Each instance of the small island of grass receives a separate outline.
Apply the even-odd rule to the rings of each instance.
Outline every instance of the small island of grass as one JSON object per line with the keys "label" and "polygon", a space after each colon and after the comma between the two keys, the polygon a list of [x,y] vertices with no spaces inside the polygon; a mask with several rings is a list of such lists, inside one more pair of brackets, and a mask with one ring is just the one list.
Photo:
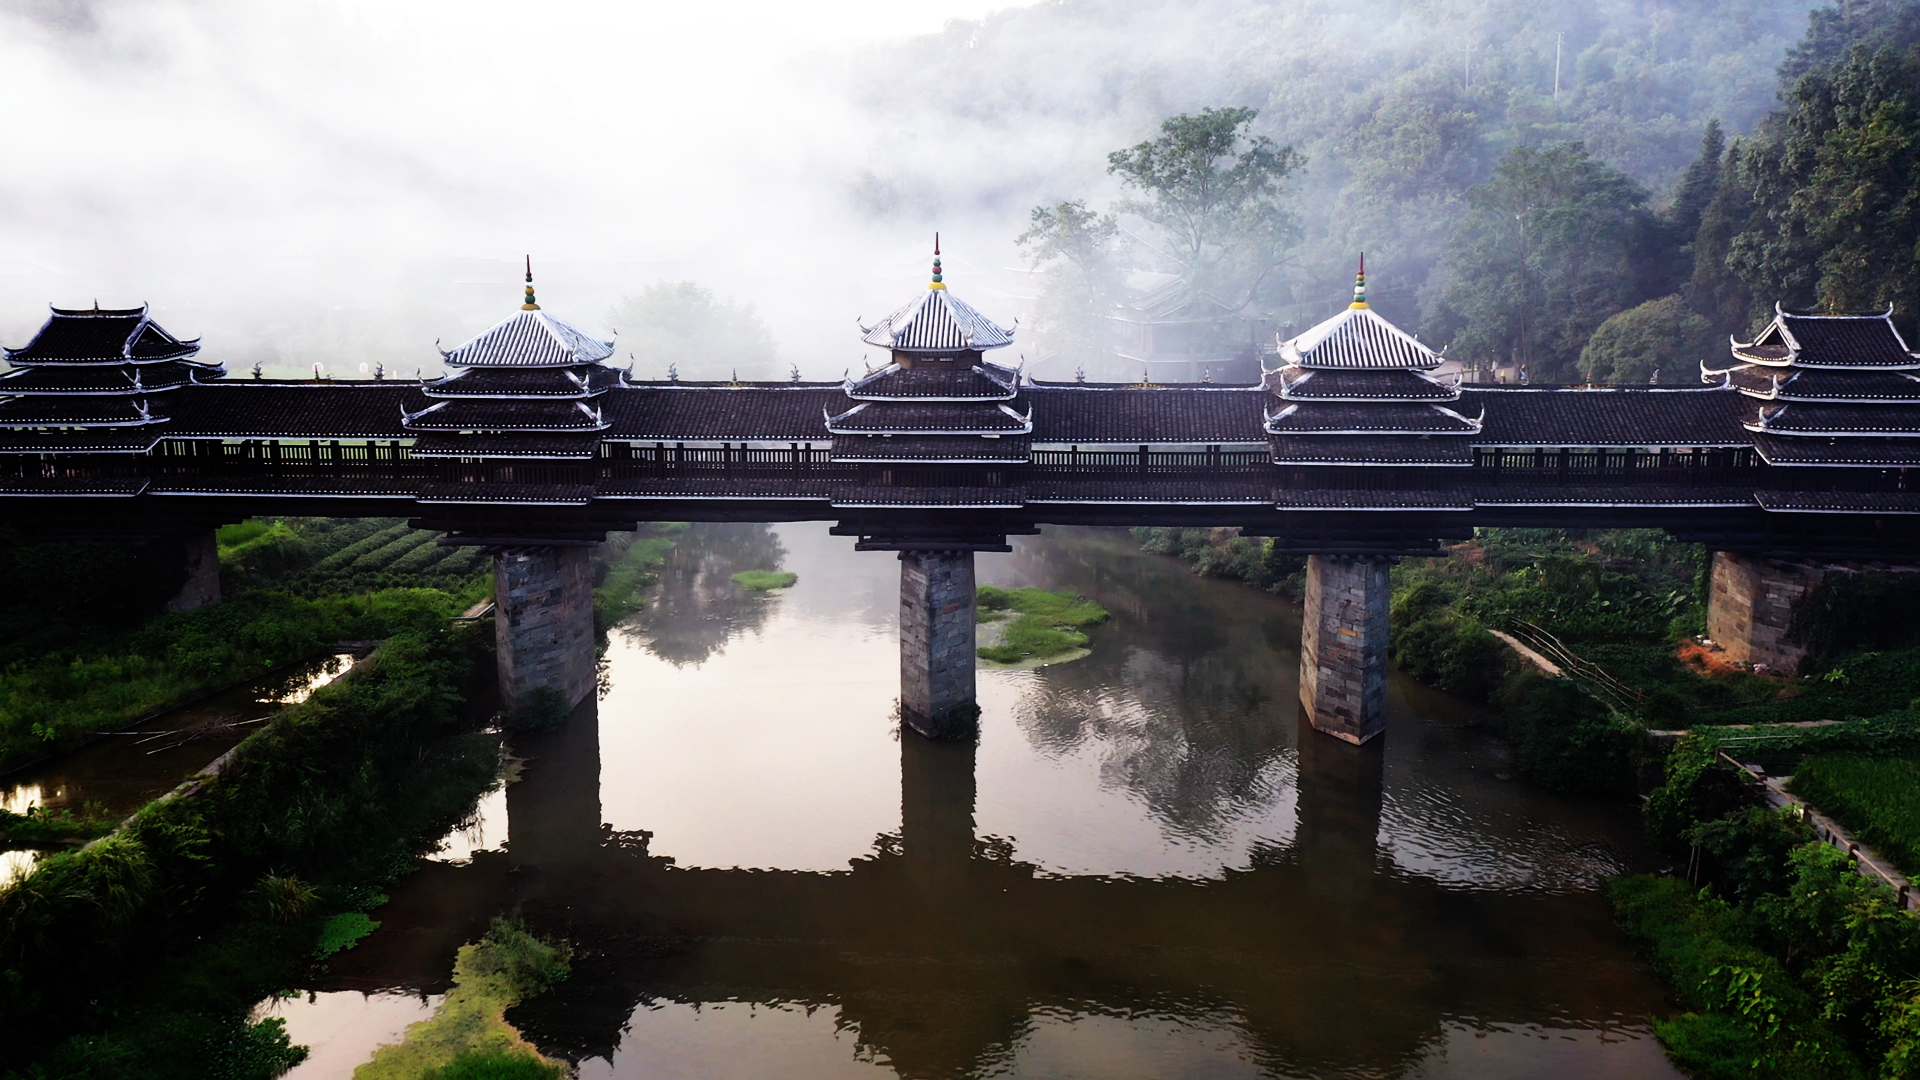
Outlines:
{"label": "small island of grass", "polygon": [[774,590],[788,588],[797,582],[797,574],[790,572],[755,569],[737,572],[731,575],[733,581],[743,589],[753,592],[768,592]]}
{"label": "small island of grass", "polygon": [[991,663],[1006,665],[1074,658],[1071,654],[1085,655],[1088,638],[1082,629],[1105,622],[1110,613],[1093,602],[1076,594],[1051,592],[1035,588],[1008,589],[989,585],[978,588],[976,599],[978,621],[991,629],[994,640],[976,650],[978,657]]}

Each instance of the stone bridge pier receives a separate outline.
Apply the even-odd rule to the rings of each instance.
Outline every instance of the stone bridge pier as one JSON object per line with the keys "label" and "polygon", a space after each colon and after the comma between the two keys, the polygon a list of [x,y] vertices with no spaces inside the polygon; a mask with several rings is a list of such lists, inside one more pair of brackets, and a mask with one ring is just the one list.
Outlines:
{"label": "stone bridge pier", "polygon": [[899,631],[901,667],[900,708],[904,724],[931,739],[969,739],[977,733],[974,550],[958,550],[904,550],[899,553],[901,572]]}
{"label": "stone bridge pier", "polygon": [[1315,554],[1308,557],[1301,650],[1300,701],[1312,728],[1356,745],[1368,742],[1384,730],[1386,686],[1388,671],[1389,558],[1374,556],[1343,556]]}
{"label": "stone bridge pier", "polygon": [[556,691],[568,706],[575,706],[593,693],[596,685],[596,657],[593,615],[591,546],[584,543],[504,548],[494,553],[495,631],[501,706],[511,710],[532,703],[541,690]]}

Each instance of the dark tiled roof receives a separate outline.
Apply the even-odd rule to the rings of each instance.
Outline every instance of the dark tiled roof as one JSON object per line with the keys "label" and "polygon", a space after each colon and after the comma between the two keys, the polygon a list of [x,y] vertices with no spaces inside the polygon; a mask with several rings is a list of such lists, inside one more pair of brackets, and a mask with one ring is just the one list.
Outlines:
{"label": "dark tiled roof", "polygon": [[168,398],[174,417],[165,430],[168,437],[207,437],[309,439],[398,439],[410,436],[400,423],[403,406],[422,407],[416,385],[375,382],[283,382],[261,381],[221,381],[191,388]]}
{"label": "dark tiled roof", "polygon": [[148,488],[150,481],[144,478],[122,479],[44,479],[0,478],[0,495],[13,496],[37,496],[128,497],[137,495]]}
{"label": "dark tiled roof", "polygon": [[1466,466],[1473,464],[1472,439],[1456,437],[1426,437],[1414,435],[1378,435],[1374,436],[1271,436],[1269,442],[1275,464],[1318,465],[1399,465]]}
{"label": "dark tiled roof", "polygon": [[1193,388],[1138,388],[1095,385],[1081,386],[1046,386],[1029,388],[1024,393],[1033,406],[1034,440],[1041,443],[1092,444],[1193,444],[1256,443],[1264,440],[1263,407],[1270,397],[1260,388],[1207,389]]}
{"label": "dark tiled roof", "polygon": [[617,384],[619,374],[616,370],[597,365],[582,365],[571,368],[472,368],[423,385],[422,390],[428,397],[487,397],[581,398],[608,390]]}
{"label": "dark tiled roof", "polygon": [[866,330],[863,339],[866,343],[891,349],[919,353],[947,353],[995,348],[1011,344],[1014,335],[942,288],[931,288],[922,295]]}
{"label": "dark tiled roof", "polygon": [[7,360],[17,365],[40,363],[96,363],[128,360],[151,361],[191,356],[199,350],[198,343],[178,341],[147,319],[145,308],[86,311],[55,309],[34,337],[24,348],[6,350]]}
{"label": "dark tiled roof", "polygon": [[1877,467],[1920,467],[1920,439],[1852,438],[1826,438],[1799,436],[1776,436],[1762,433],[1753,436],[1752,442],[1764,460],[1770,465]]}
{"label": "dark tiled roof", "polygon": [[1759,491],[1755,498],[1764,510],[1778,512],[1825,513],[1863,513],[1920,514],[1920,493],[1907,492],[1793,491]]}
{"label": "dark tiled roof", "polygon": [[260,495],[270,497],[413,499],[419,482],[407,479],[341,476],[297,477],[204,477],[162,477],[155,480],[149,491],[154,494],[177,495]]}
{"label": "dark tiled roof", "polygon": [[1381,369],[1428,369],[1438,366],[1440,359],[1422,344],[1366,307],[1348,308],[1280,345],[1280,356],[1288,363],[1312,368]]}
{"label": "dark tiled roof", "polygon": [[1920,366],[1920,359],[1903,349],[1890,321],[1883,316],[1823,316],[1782,313],[1778,318],[1798,347],[1794,356],[1795,363],[1831,367],[1861,367]]}
{"label": "dark tiled roof", "polygon": [[540,399],[500,399],[468,398],[411,405],[405,425],[409,430],[426,431],[551,432],[603,430],[607,425],[595,402]]}
{"label": "dark tiled roof", "polygon": [[658,499],[675,500],[742,499],[825,501],[833,485],[829,480],[804,477],[796,480],[708,479],[671,478],[665,479],[629,479],[602,481],[596,489],[600,498]]}
{"label": "dark tiled roof", "polygon": [[1749,507],[1755,505],[1751,486],[1729,485],[1660,485],[1554,484],[1518,485],[1501,483],[1496,485],[1481,485],[1475,493],[1475,503],[1484,506],[1546,506],[1559,505],[1597,507],[1625,506],[1718,507]]}
{"label": "dark tiled roof", "polygon": [[70,454],[93,453],[143,453],[151,449],[170,426],[151,425],[139,427],[97,428],[74,432],[14,431],[0,429],[0,453],[49,453]]}
{"label": "dark tiled roof", "polygon": [[1073,502],[1117,504],[1218,505],[1270,505],[1272,497],[1271,478],[1267,476],[1225,477],[1218,476],[1172,477],[1149,477],[1141,479],[1108,479],[1034,472],[1024,482],[1029,502]]}
{"label": "dark tiled roof", "polygon": [[601,440],[597,433],[574,434],[566,433],[458,434],[429,433],[420,435],[411,448],[411,456],[425,458],[482,457],[549,459],[559,458],[584,460],[594,458]]}
{"label": "dark tiled roof", "polygon": [[604,360],[613,353],[613,343],[594,338],[578,328],[541,310],[521,310],[444,355],[446,364],[458,367],[562,367]]}
{"label": "dark tiled roof", "polygon": [[1018,508],[1024,505],[1024,492],[1015,488],[963,487],[903,487],[846,485],[834,488],[831,502],[835,508],[901,508],[924,507]]}
{"label": "dark tiled roof", "polygon": [[654,384],[644,389],[630,389],[611,393],[597,400],[611,426],[605,438],[641,441],[711,440],[731,441],[826,442],[831,438],[825,423],[826,410],[844,411],[850,404],[839,386],[824,387],[819,384],[790,384],[777,387],[733,387]]}
{"label": "dark tiled roof", "polygon": [[853,383],[847,390],[848,397],[859,399],[930,399],[1009,400],[1015,396],[1014,373],[991,365],[968,366],[936,361],[922,361],[910,369],[893,365]]}
{"label": "dark tiled roof", "polygon": [[1029,460],[1030,441],[1027,437],[1015,435],[992,439],[975,436],[875,436],[846,435],[835,437],[832,448],[832,460],[852,462],[975,462],[1022,463]]}
{"label": "dark tiled roof", "polygon": [[479,505],[508,504],[531,505],[584,505],[591,501],[595,486],[587,484],[447,483],[422,485],[417,498],[423,503]]}
{"label": "dark tiled roof", "polygon": [[[1009,414],[999,403],[973,402],[876,401],[862,403],[833,417],[828,428],[835,433],[854,432],[932,433],[971,432],[1024,433],[1029,426],[1026,420]],[[1024,415],[1017,398],[1009,407]]]}
{"label": "dark tiled roof", "polygon": [[[1783,401],[1805,400],[1848,401],[1920,401],[1920,379],[1901,372],[1887,371],[1852,371],[1817,369],[1797,369],[1791,371],[1790,378],[1783,378],[1776,398]],[[1734,377],[1736,385],[1746,388],[1741,376],[1748,372],[1760,376],[1758,390],[1771,391],[1771,380],[1763,377],[1773,373],[1764,368],[1746,368]]]}
{"label": "dark tiled roof", "polygon": [[0,376],[0,394],[73,395],[116,394],[120,395],[164,391],[193,383],[196,368],[208,375],[217,374],[217,369],[180,362],[165,362],[156,364],[133,366],[52,366],[19,368]]}
{"label": "dark tiled roof", "polygon": [[1394,402],[1362,403],[1323,402],[1283,403],[1267,420],[1266,429],[1274,435],[1308,435],[1320,433],[1352,433],[1471,434],[1477,429],[1473,420],[1441,407],[1425,404]]}
{"label": "dark tiled roof", "polygon": [[1740,418],[1751,411],[1752,402],[1737,393],[1708,389],[1621,389],[1599,390],[1465,388],[1458,411],[1471,415],[1485,408],[1484,430],[1471,441],[1484,446],[1736,446],[1749,444],[1748,434],[1740,425]]}
{"label": "dark tiled roof", "polygon": [[[1765,431],[1788,435],[1854,435],[1920,434],[1920,403],[1878,404],[1847,404],[1824,402],[1797,402],[1763,405],[1757,411]],[[1751,415],[1747,422],[1755,422]]]}
{"label": "dark tiled roof", "polygon": [[1466,489],[1443,490],[1391,490],[1282,488],[1274,491],[1273,500],[1277,508],[1284,510],[1331,510],[1369,511],[1410,510],[1437,511],[1465,511],[1473,509],[1474,499]]}
{"label": "dark tiled roof", "polygon": [[29,396],[0,400],[0,427],[95,426],[140,426],[165,422],[168,411],[163,398],[147,402],[144,415],[135,400],[125,397],[100,396],[53,397]]}
{"label": "dark tiled roof", "polygon": [[1274,384],[1281,397],[1292,400],[1426,401],[1431,402],[1452,401],[1460,395],[1458,389],[1410,370],[1380,371],[1329,370],[1288,367],[1274,374]]}

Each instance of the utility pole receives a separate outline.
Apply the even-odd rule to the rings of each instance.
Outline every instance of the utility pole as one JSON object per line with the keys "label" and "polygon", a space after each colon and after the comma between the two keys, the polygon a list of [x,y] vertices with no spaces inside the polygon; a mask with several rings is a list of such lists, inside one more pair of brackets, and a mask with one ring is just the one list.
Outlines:
{"label": "utility pole", "polygon": [[1564,33],[1556,33],[1556,54],[1554,76],[1553,98],[1557,100],[1560,85],[1562,46]]}

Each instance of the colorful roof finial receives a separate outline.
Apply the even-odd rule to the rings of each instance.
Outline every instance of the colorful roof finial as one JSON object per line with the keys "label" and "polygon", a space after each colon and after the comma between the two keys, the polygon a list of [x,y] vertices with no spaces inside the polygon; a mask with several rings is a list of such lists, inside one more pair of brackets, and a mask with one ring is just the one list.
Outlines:
{"label": "colorful roof finial", "polygon": [[1354,289],[1354,298],[1349,309],[1368,309],[1369,307],[1366,297],[1365,286],[1364,251],[1360,255],[1359,266]]}
{"label": "colorful roof finial", "polygon": [[940,256],[939,241],[939,235],[936,231],[935,240],[931,282],[929,286],[929,290],[944,290],[946,287],[943,282],[942,268]]}
{"label": "colorful roof finial", "polygon": [[536,300],[529,253],[526,262],[526,275],[525,300],[521,310],[528,311],[541,310]]}

